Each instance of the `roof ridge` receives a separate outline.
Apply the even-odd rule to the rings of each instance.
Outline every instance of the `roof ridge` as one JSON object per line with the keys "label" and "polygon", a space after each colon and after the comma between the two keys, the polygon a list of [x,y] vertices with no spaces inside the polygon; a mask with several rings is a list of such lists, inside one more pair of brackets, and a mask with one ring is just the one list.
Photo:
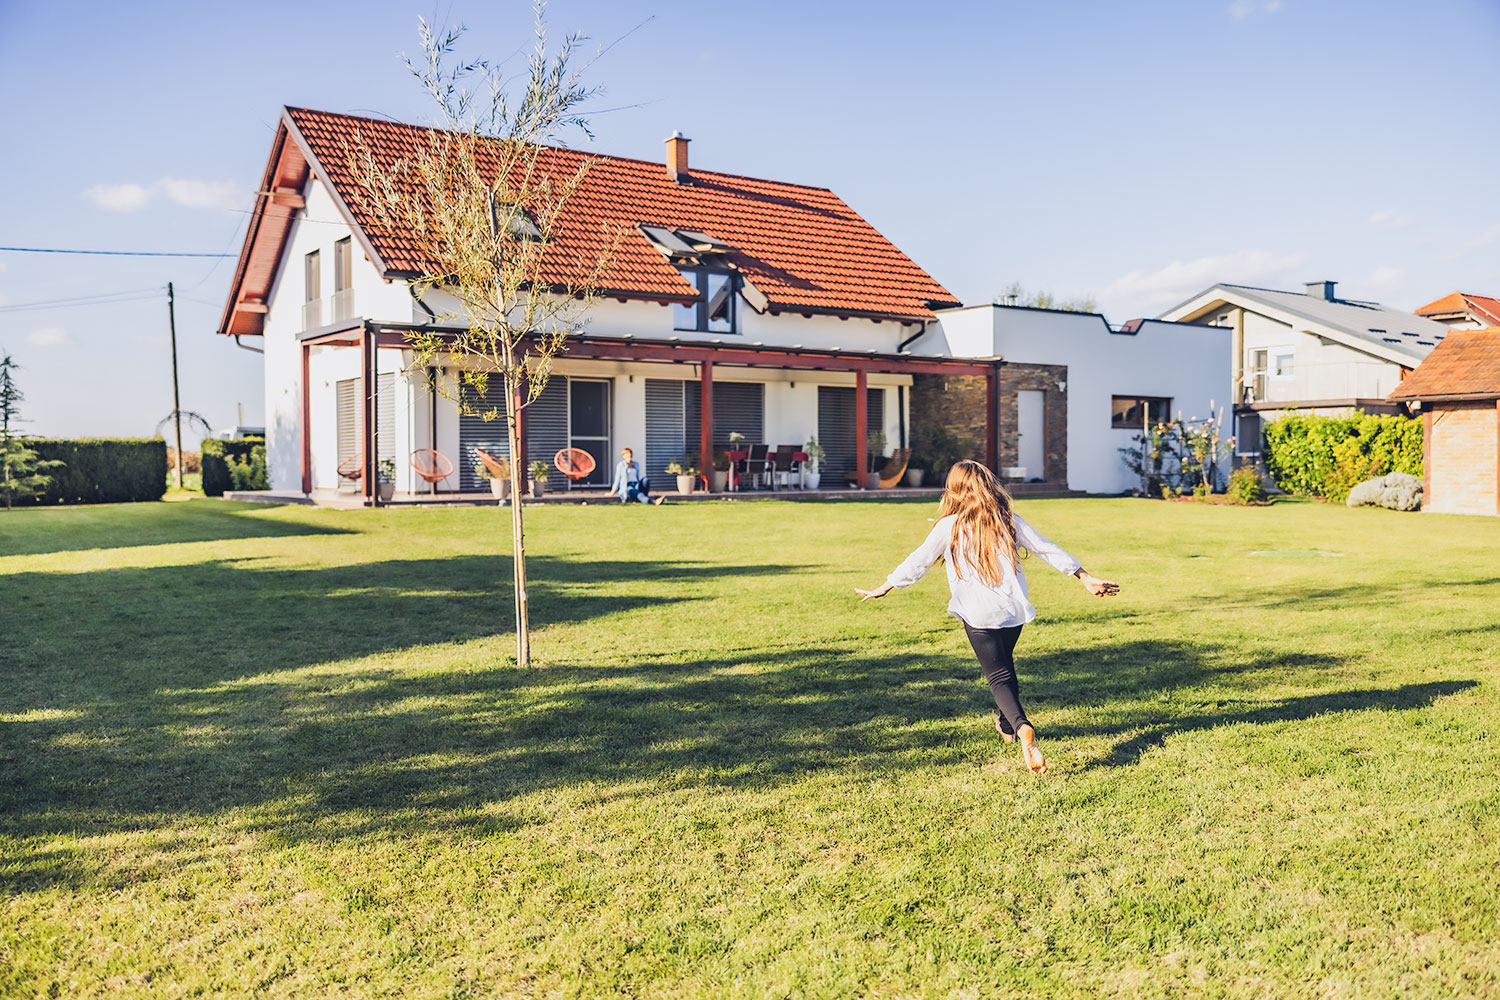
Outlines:
{"label": "roof ridge", "polygon": [[[420,130],[452,131],[434,126],[409,123],[393,118],[383,118],[288,105],[283,105],[284,110],[336,117]],[[700,174],[754,181],[827,193],[836,198],[842,199],[827,186],[780,180],[772,178],[692,167],[689,175]],[[625,156],[617,154],[585,151],[576,147],[537,143],[540,148],[589,156],[613,161],[665,168],[664,161]]]}

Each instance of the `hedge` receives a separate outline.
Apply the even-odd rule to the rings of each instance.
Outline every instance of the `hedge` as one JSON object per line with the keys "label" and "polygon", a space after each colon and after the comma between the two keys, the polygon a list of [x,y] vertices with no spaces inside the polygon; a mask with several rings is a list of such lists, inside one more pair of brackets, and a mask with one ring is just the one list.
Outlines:
{"label": "hedge", "polygon": [[264,438],[248,437],[238,440],[203,439],[200,462],[203,492],[209,496],[221,496],[228,490],[269,490]]}
{"label": "hedge", "polygon": [[1420,477],[1422,473],[1423,424],[1418,418],[1358,414],[1338,417],[1292,414],[1267,423],[1264,428],[1266,466],[1273,480],[1284,492],[1343,501],[1355,484],[1396,471]]}
{"label": "hedge", "polygon": [[157,439],[32,439],[27,442],[41,458],[62,461],[65,466],[50,473],[53,482],[44,493],[29,502],[36,504],[72,504],[159,501],[166,491],[167,455],[165,441]]}

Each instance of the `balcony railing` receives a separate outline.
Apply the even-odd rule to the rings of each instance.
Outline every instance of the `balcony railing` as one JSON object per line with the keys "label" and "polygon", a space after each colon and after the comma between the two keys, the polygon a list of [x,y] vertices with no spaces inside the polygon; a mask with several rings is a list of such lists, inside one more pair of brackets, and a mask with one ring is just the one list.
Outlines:
{"label": "balcony railing", "polygon": [[305,302],[302,308],[302,330],[309,330],[318,328],[324,325],[323,299],[319,298]]}
{"label": "balcony railing", "polygon": [[330,323],[336,323],[355,317],[353,288],[341,290],[328,297],[316,299],[304,303],[302,310],[302,326],[304,330],[316,329]]}
{"label": "balcony railing", "polygon": [[332,322],[338,322],[352,318],[355,314],[354,307],[353,288],[348,288],[335,292],[332,298]]}

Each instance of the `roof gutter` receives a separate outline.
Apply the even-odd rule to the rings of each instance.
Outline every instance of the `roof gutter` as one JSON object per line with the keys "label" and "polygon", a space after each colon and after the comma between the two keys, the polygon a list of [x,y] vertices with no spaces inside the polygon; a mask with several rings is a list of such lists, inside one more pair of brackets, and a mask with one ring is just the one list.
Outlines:
{"label": "roof gutter", "polygon": [[896,354],[904,353],[907,347],[925,335],[928,325],[928,321],[924,320],[919,322],[919,328],[916,333],[897,344]]}

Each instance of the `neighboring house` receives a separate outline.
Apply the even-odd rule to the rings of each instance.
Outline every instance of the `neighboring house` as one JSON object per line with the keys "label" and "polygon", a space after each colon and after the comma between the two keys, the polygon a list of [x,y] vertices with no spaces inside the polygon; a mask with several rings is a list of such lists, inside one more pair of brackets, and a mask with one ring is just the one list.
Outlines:
{"label": "neighboring house", "polygon": [[1454,292],[1414,310],[1415,314],[1437,322],[1453,329],[1473,329],[1500,326],[1500,299],[1459,292]]}
{"label": "neighboring house", "polygon": [[[607,483],[619,447],[632,446],[655,478],[668,462],[727,444],[731,432],[775,446],[818,438],[827,452],[824,485],[836,485],[866,454],[866,431],[883,430],[891,447],[906,443],[914,375],[966,375],[996,385],[998,360],[902,354],[902,345],[958,300],[827,189],[689,168],[686,138],[669,138],[665,163],[598,155],[559,226],[586,234],[612,223],[627,234],[602,282],[603,291],[536,404],[524,411],[525,457],[549,461],[561,447],[584,448],[599,460],[591,484]],[[473,448],[506,452],[504,423],[461,416],[451,398],[455,368],[441,358],[432,374],[449,393],[429,391],[426,373],[410,371],[405,335],[415,328],[454,330],[437,319],[450,299],[438,292],[416,299],[410,284],[421,268],[411,234],[381,232],[364,213],[346,150],[363,138],[387,161],[414,150],[426,130],[390,122],[287,107],[279,121],[219,330],[220,334],[263,337],[268,458],[272,489],[310,492],[340,487],[339,464],[352,460],[368,498],[378,458],[395,460],[397,493],[427,492],[408,465],[412,450],[432,447],[454,459],[458,469],[437,491],[478,491]],[[570,176],[583,153],[552,148],[545,162]],[[995,464],[998,445],[993,407],[988,416],[984,455]],[[487,403],[503,410],[504,394],[496,380]],[[571,485],[555,474],[548,489]]]}
{"label": "neighboring house", "polygon": [[1227,391],[1232,394],[1240,456],[1259,458],[1262,422],[1293,410],[1323,414],[1348,412],[1393,413],[1400,407],[1387,399],[1409,371],[1416,367],[1449,331],[1443,324],[1373,302],[1339,299],[1335,294],[1335,281],[1307,282],[1305,294],[1218,283],[1161,315],[1164,320],[1211,323],[1232,330],[1230,358],[1233,369]]}
{"label": "neighboring house", "polygon": [[1453,330],[1390,396],[1395,401],[1420,407],[1424,424],[1424,511],[1446,513],[1500,515],[1500,327],[1475,330]]}
{"label": "neighboring house", "polygon": [[[1136,319],[1114,328],[1099,314],[993,304],[944,310],[911,349],[959,357],[1004,357],[998,385],[1001,469],[1012,480],[1042,480],[1053,486],[1096,493],[1120,493],[1140,485],[1120,453],[1145,426],[1177,416],[1202,419],[1218,416],[1215,408],[1227,410],[1230,332],[1209,325]],[[963,416],[967,413],[971,434],[984,410],[978,383],[949,375],[918,375],[913,393],[913,427],[920,428],[929,420],[964,430]]]}

